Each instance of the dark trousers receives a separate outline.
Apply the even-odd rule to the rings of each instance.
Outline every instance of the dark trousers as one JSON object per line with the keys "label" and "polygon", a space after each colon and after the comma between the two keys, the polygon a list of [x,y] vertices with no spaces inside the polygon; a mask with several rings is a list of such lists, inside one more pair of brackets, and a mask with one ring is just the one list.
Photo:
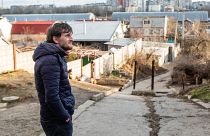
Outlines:
{"label": "dark trousers", "polygon": [[71,121],[68,122],[70,123],[62,124],[58,124],[50,122],[41,121],[41,124],[44,131],[46,135],[47,136],[72,136],[73,130],[73,125]]}

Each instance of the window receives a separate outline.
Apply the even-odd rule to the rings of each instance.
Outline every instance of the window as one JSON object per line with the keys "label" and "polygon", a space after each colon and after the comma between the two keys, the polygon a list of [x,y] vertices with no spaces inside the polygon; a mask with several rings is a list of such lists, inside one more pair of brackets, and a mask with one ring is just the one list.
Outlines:
{"label": "window", "polygon": [[146,24],[150,24],[150,20],[144,20],[143,23]]}

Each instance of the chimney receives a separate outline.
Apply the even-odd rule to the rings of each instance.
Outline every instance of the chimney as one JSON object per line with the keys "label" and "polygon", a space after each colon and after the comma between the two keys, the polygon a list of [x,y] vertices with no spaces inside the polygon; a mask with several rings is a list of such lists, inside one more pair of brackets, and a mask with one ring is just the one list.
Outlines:
{"label": "chimney", "polygon": [[86,35],[86,22],[84,18],[83,23],[83,34]]}

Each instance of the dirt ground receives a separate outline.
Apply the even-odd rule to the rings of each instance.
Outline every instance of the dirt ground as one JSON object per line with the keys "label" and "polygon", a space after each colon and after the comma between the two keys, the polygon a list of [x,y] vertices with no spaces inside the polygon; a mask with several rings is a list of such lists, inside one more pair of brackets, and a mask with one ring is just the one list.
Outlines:
{"label": "dirt ground", "polygon": [[[21,99],[17,102],[8,104],[7,110],[3,111],[2,112],[0,108],[0,135],[3,136],[39,136],[42,131],[39,121],[39,104],[35,87],[34,82],[34,75],[27,72],[19,70],[19,71],[5,73],[0,75],[0,99],[1,99],[6,96],[19,96]],[[95,94],[106,91],[111,90],[109,89],[114,87],[112,86],[110,87],[106,86],[96,85],[89,83],[88,83],[73,81],[74,80],[70,81],[72,86],[72,91],[76,99],[76,108],[88,100]]]}
{"label": "dirt ground", "polygon": [[[34,79],[33,74],[23,71],[15,71],[17,72],[13,72],[2,74],[0,76],[0,99],[1,99],[5,96],[19,96],[20,98],[19,102],[12,103],[8,104],[8,108],[4,111],[0,111],[0,135],[3,136],[38,136],[41,132],[42,130],[39,121],[39,105],[36,91],[34,83]],[[71,84],[73,84],[72,91],[76,99],[76,108],[91,98],[93,95],[98,93],[98,91],[93,89],[90,87],[94,88],[94,85],[93,86],[89,86],[87,90],[81,89],[82,85],[85,86],[85,84],[83,84],[75,85],[78,83],[74,82]],[[95,87],[99,90],[102,89],[106,89],[106,87],[98,86],[100,87]],[[95,91],[90,91],[93,90]]]}

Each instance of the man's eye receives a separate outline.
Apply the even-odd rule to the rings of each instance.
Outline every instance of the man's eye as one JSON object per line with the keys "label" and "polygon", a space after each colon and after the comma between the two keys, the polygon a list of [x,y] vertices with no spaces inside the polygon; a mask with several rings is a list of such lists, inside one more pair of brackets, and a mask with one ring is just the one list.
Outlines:
{"label": "man's eye", "polygon": [[71,37],[73,35],[71,34],[67,34],[66,37]]}

